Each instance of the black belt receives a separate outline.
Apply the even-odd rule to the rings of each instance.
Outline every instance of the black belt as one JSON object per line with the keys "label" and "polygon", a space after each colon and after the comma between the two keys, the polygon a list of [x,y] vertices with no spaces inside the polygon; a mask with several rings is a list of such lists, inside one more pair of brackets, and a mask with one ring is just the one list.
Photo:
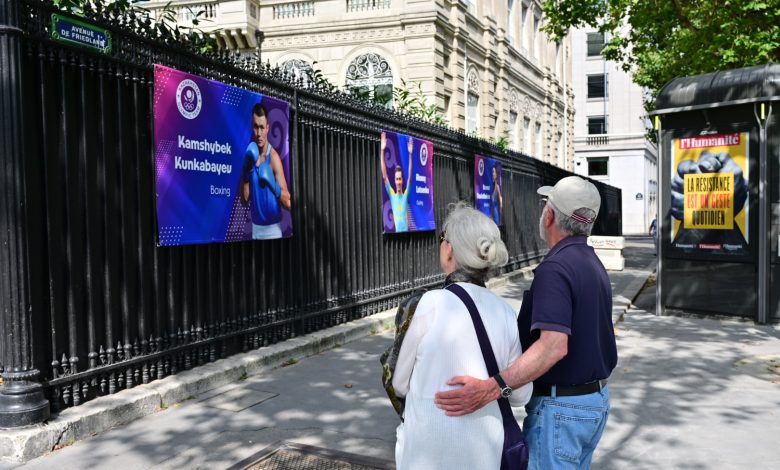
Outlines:
{"label": "black belt", "polygon": [[573,396],[584,395],[598,392],[607,385],[607,378],[582,385],[558,385],[558,386],[543,384],[534,384],[532,396],[552,396],[552,390],[554,386],[556,396]]}

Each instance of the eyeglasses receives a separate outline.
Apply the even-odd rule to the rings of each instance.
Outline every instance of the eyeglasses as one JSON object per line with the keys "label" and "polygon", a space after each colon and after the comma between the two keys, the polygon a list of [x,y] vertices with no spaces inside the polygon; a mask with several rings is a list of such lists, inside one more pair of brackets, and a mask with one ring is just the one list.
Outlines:
{"label": "eyeglasses", "polygon": [[446,236],[446,232],[444,231],[442,231],[439,236],[439,241],[440,245],[445,241],[447,241]]}
{"label": "eyeglasses", "polygon": [[546,198],[541,198],[539,202],[540,207],[543,208],[547,205],[548,199],[548,198],[544,197]]}

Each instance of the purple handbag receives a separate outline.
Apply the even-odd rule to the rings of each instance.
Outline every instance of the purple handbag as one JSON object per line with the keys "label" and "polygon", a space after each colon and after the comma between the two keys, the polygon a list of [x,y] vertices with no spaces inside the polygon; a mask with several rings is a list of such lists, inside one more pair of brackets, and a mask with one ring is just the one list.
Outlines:
{"label": "purple handbag", "polygon": [[[501,464],[501,470],[526,470],[528,466],[529,454],[528,447],[523,433],[517,421],[512,413],[508,399],[501,397],[498,402],[502,417],[504,429],[504,441]],[[464,288],[456,284],[451,284],[445,288],[458,296],[467,308],[473,321],[477,336],[489,376],[492,377],[499,373],[497,363],[485,329],[475,304]]]}

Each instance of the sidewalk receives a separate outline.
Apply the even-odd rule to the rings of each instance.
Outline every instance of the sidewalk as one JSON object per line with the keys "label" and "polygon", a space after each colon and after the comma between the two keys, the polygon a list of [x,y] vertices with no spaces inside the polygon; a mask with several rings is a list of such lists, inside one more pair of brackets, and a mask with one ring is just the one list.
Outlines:
{"label": "sidewalk", "polygon": [[[708,320],[667,317],[659,318],[629,306],[626,299],[634,299],[655,265],[650,239],[627,239],[625,272],[610,272],[615,296],[615,317],[624,319],[616,325],[621,360],[610,381],[613,409],[607,429],[594,461],[594,468],[780,468],[780,457],[774,450],[774,437],[779,431],[780,387],[774,364],[780,364],[780,328],[760,327],[748,322]],[[118,469],[226,468],[281,440],[389,460],[394,459],[396,417],[379,382],[378,355],[392,342],[392,333],[368,334],[379,324],[386,324],[391,312],[378,319],[365,319],[342,327],[338,337],[325,332],[314,336],[322,353],[301,359],[301,349],[288,349],[293,358],[286,367],[254,373],[213,390],[196,393],[192,398],[96,436],[73,443],[18,467],[22,469],[114,468]],[[495,291],[517,307],[531,279],[519,276],[493,283]],[[648,289],[636,300],[640,305],[654,305],[653,289]],[[359,334],[344,331],[358,328],[365,336],[347,343]],[[9,462],[0,463],[0,469],[17,468]],[[303,343],[312,337],[297,339]]]}

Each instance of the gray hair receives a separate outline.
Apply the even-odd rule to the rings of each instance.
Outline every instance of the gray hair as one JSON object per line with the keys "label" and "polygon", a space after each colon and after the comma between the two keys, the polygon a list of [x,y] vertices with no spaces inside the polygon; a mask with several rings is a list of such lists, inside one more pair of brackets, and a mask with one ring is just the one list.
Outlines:
{"label": "gray hair", "polygon": [[443,227],[447,240],[452,246],[454,259],[459,269],[482,280],[486,278],[491,269],[505,265],[508,260],[508,252],[504,243],[501,239],[499,228],[490,218],[463,202],[449,205],[450,211],[444,222]]}
{"label": "gray hair", "polygon": [[[585,223],[579,222],[570,217],[567,216],[557,209],[553,204],[548,201],[547,205],[554,213],[555,224],[561,231],[569,236],[590,236],[594,223]],[[595,220],[597,214],[594,210],[586,208],[581,208],[574,211],[574,213],[588,219]]]}

